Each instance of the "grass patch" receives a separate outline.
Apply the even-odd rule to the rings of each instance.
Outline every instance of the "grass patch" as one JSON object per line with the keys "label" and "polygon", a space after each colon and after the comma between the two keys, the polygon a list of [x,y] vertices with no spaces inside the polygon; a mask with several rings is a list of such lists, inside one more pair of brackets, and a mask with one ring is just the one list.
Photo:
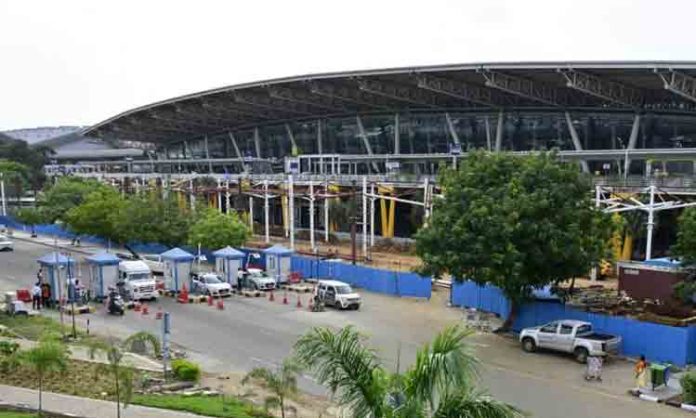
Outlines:
{"label": "grass patch", "polygon": [[[64,373],[52,373],[44,377],[43,390],[49,392],[54,392],[83,397],[110,400],[115,400],[115,385],[111,374],[99,369],[99,365],[95,363],[77,360],[69,360],[68,367]],[[33,370],[25,365],[20,365],[17,369],[7,373],[0,373],[0,384],[27,388],[38,390],[37,376]],[[135,371],[135,386],[139,382],[146,373],[141,371]],[[149,375],[159,377],[159,373],[149,373]]]}
{"label": "grass patch", "polygon": [[[31,317],[19,316],[11,316],[0,313],[0,324],[5,326],[20,336],[30,340],[38,340],[41,335],[45,333],[53,333],[61,335],[61,331],[67,335],[72,335],[72,329],[67,320],[65,326],[61,327],[60,323],[52,318],[40,315]],[[84,333],[78,329],[78,337]]]}
{"label": "grass patch", "polygon": [[37,417],[37,415],[33,413],[27,413],[12,411],[6,411],[0,410],[0,418],[32,418]]}
{"label": "grass patch", "polygon": [[232,397],[210,396],[157,395],[135,395],[131,403],[139,405],[173,410],[190,412],[201,415],[224,418],[273,418],[268,413],[258,408],[251,404]]}

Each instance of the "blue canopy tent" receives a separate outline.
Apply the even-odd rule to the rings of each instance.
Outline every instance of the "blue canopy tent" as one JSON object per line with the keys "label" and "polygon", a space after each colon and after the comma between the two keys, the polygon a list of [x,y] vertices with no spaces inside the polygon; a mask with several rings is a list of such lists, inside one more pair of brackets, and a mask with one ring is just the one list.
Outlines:
{"label": "blue canopy tent", "polygon": [[288,276],[291,271],[291,257],[295,251],[277,244],[262,251],[266,256],[266,270],[267,274],[274,278],[278,284],[288,282]]}
{"label": "blue canopy tent", "polygon": [[90,277],[90,287],[93,298],[102,299],[108,296],[106,292],[110,286],[114,286],[118,280],[118,265],[121,261],[118,257],[111,253],[105,252],[101,252],[87,257],[85,259],[89,265]]}
{"label": "blue canopy tent", "polygon": [[59,289],[59,285],[63,286],[63,283],[67,283],[67,280],[59,283],[60,269],[64,269],[63,278],[68,279],[72,277],[72,270],[75,264],[75,260],[72,258],[57,252],[52,252],[40,257],[37,261],[42,269],[46,270],[45,280],[50,286],[51,293],[50,298],[54,302],[59,300],[60,297],[64,295],[63,288]]}
{"label": "blue canopy tent", "polygon": [[184,283],[188,282],[187,286],[189,291],[191,290],[191,280],[190,276],[192,263],[195,258],[195,256],[182,249],[176,247],[160,254],[164,264],[164,278],[166,290],[171,291],[178,292],[182,290]]}
{"label": "blue canopy tent", "polygon": [[229,246],[227,246],[212,253],[215,259],[216,272],[224,278],[226,282],[233,286],[237,286],[238,277],[238,273],[245,255],[244,253]]}

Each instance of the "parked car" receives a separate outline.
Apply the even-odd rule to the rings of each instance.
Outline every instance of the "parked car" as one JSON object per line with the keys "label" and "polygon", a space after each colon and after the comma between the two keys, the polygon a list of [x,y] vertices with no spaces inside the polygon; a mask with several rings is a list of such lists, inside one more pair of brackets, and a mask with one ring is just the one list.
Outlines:
{"label": "parked car", "polygon": [[558,320],[540,326],[523,329],[519,337],[523,351],[533,352],[540,348],[563,352],[572,353],[578,363],[586,363],[588,356],[605,356],[609,354],[618,353],[621,342],[621,337],[611,335],[595,333],[591,323],[577,320]]}
{"label": "parked car", "polygon": [[5,235],[0,235],[0,251],[13,251],[13,241],[9,239],[10,238]]}
{"label": "parked car", "polygon": [[361,296],[351,288],[351,286],[344,282],[333,280],[321,280],[317,282],[317,294],[321,302],[328,306],[332,306],[338,309],[352,309],[357,310],[360,308],[361,300]]}
{"label": "parked car", "polygon": [[276,283],[275,279],[267,275],[263,270],[255,268],[248,268],[243,274],[243,280],[242,282],[245,287],[251,288],[257,290],[274,290],[276,287]]}
{"label": "parked car", "polygon": [[230,296],[232,289],[230,284],[221,280],[217,274],[213,273],[192,273],[193,290],[203,294],[222,297],[225,296]]}
{"label": "parked car", "polygon": [[140,256],[142,261],[146,263],[154,275],[164,275],[165,266],[161,255],[157,254],[144,254]]}

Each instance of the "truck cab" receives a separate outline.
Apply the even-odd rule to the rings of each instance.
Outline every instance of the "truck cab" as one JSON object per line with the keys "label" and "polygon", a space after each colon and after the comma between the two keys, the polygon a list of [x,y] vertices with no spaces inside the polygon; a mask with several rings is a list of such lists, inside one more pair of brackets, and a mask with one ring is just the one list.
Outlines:
{"label": "truck cab", "polygon": [[156,300],[159,295],[156,289],[156,282],[152,275],[152,272],[146,263],[140,260],[134,261],[121,261],[118,266],[119,276],[119,282],[123,283],[124,289],[128,297],[132,300]]}

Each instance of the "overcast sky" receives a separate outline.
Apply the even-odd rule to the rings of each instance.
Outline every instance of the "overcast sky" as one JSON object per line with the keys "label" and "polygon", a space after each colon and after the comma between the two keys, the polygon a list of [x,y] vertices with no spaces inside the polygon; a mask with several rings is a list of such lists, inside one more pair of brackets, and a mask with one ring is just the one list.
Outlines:
{"label": "overcast sky", "polygon": [[92,124],[136,106],[200,90],[262,79],[318,72],[402,66],[493,61],[567,60],[696,60],[696,38],[693,21],[696,10],[696,0],[462,0],[382,1],[378,0],[322,1],[296,0],[274,1],[252,0],[239,1],[67,0],[0,0],[0,130],[44,126]]}

